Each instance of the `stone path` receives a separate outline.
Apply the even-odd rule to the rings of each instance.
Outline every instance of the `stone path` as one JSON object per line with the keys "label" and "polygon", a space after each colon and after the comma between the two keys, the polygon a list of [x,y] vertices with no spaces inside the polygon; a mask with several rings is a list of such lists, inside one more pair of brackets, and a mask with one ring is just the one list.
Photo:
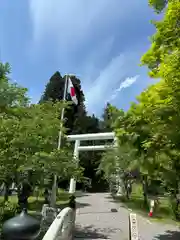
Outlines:
{"label": "stone path", "polygon": [[[85,194],[77,198],[77,204],[76,227],[75,240],[81,239],[88,240],[98,239],[127,240],[129,239],[129,233],[128,218],[130,210],[126,209],[119,203],[115,203],[108,193],[97,193],[93,194]],[[138,215],[139,239],[144,240],[150,240],[154,239],[165,240],[175,240],[180,239],[180,229],[176,226],[158,223],[151,222],[148,218],[144,218]],[[117,209],[117,212],[111,212],[111,209]]]}

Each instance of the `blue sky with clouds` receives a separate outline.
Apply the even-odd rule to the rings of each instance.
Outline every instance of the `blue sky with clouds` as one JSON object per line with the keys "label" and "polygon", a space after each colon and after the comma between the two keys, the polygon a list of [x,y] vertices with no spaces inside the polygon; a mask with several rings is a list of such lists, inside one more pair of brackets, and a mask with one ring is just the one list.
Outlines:
{"label": "blue sky with clouds", "polygon": [[37,102],[39,99],[49,78],[55,71],[59,70],[62,75],[66,73],[72,73],[78,76],[81,80],[86,99],[86,105],[90,114],[94,113],[100,115],[107,101],[120,108],[127,110],[130,104],[143,89],[153,82],[147,75],[147,69],[139,66],[141,55],[150,47],[149,37],[156,31],[150,21],[157,18],[153,11],[148,5],[148,0],[134,0],[130,1],[118,0],[27,0],[0,0],[0,60],[9,62],[12,67],[11,78],[29,89],[29,95],[33,102]]}

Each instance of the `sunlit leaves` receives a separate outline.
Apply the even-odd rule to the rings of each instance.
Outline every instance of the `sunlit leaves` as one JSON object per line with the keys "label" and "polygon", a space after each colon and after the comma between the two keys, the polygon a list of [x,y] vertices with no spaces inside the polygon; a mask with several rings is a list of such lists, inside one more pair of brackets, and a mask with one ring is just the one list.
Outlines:
{"label": "sunlit leaves", "polygon": [[10,67],[8,63],[4,64],[0,63],[0,113],[6,110],[7,111],[8,111],[7,107],[25,106],[27,105],[29,100],[27,96],[26,97],[27,89],[25,88],[23,88],[19,86],[15,83],[13,83],[9,80],[8,75],[10,72]]}
{"label": "sunlit leaves", "polygon": [[168,2],[168,0],[149,0],[150,7],[151,5],[157,12],[158,13],[159,13],[164,9]]}
{"label": "sunlit leaves", "polygon": [[146,175],[150,179],[160,179],[170,192],[172,189],[177,190],[178,183],[180,182],[180,152],[179,148],[180,144],[180,70],[180,30],[179,26],[180,18],[180,2],[176,0],[167,1],[165,0],[150,0],[149,3],[158,13],[165,9],[165,13],[161,21],[154,23],[157,31],[151,39],[152,43],[151,47],[141,59],[143,65],[147,65],[150,71],[149,73],[151,77],[160,79],[159,82],[149,87],[138,96],[137,103],[132,104],[130,108],[126,113],[119,115],[114,124],[114,130],[119,140],[119,146],[118,148],[121,153],[121,157],[117,157],[114,151],[109,155],[105,156],[102,160],[101,166],[109,177],[109,174],[116,171],[117,166],[121,166],[124,171],[129,171],[129,169],[138,169],[142,175]]}
{"label": "sunlit leaves", "polygon": [[64,148],[59,151],[57,150],[58,134],[61,129],[64,136],[65,130],[60,121],[59,117],[63,107],[67,108],[67,104],[60,102],[48,102],[40,104],[29,104],[28,99],[26,96],[27,89],[19,87],[17,84],[11,83],[7,75],[10,71],[10,68],[8,64],[0,64],[0,167],[1,179],[14,178],[16,177],[18,172],[28,171],[30,170],[34,172],[34,176],[38,176],[36,173],[40,174],[38,182],[43,176],[45,177],[50,176],[55,173],[63,177],[67,178],[71,175],[78,177],[82,176],[82,169],[77,167],[77,163],[72,158],[72,152]]}

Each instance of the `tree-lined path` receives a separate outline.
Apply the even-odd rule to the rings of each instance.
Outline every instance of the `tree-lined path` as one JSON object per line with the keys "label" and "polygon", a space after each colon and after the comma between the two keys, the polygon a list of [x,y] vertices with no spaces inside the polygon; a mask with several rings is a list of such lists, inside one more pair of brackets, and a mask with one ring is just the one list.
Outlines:
{"label": "tree-lined path", "polygon": [[[123,207],[123,205],[115,203],[108,193],[97,193],[91,194],[87,193],[77,198],[77,202],[76,227],[75,239],[111,239],[115,240],[117,239],[121,240],[129,239],[129,233],[128,218],[130,210]],[[137,215],[139,234],[139,239],[147,240],[158,239],[164,240],[169,239],[175,240],[180,239],[180,235],[179,228],[168,224],[152,222],[147,219]],[[112,212],[111,209],[117,209],[117,212]]]}

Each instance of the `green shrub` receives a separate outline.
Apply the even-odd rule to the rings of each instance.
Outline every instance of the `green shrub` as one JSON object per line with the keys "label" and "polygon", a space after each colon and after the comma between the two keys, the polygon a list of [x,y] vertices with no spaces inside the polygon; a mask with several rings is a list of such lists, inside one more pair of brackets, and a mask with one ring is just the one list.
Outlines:
{"label": "green shrub", "polygon": [[2,223],[9,219],[13,217],[17,214],[18,209],[18,205],[17,203],[7,202],[5,203],[1,203],[0,208],[0,222]]}

